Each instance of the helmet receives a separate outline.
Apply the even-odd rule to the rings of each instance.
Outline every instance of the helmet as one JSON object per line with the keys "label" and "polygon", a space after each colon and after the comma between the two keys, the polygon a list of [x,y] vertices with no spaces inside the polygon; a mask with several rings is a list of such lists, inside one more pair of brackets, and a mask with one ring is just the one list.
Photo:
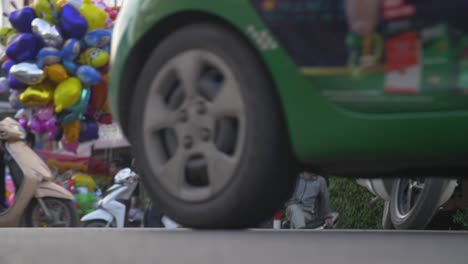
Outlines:
{"label": "helmet", "polygon": [[138,177],[135,172],[133,172],[130,168],[126,168],[119,171],[114,178],[116,184],[117,183],[125,183],[136,182],[138,179]]}

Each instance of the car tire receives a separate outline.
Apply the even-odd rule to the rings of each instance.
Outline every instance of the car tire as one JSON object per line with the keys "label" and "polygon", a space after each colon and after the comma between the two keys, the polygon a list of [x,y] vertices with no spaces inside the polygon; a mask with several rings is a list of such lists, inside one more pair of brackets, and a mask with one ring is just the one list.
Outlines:
{"label": "car tire", "polygon": [[390,230],[394,229],[394,227],[391,220],[390,211],[390,203],[389,201],[385,201],[384,204],[382,220],[382,225],[383,229]]}
{"label": "car tire", "polygon": [[[409,178],[396,179],[393,186],[390,204],[390,214],[392,225],[397,229],[423,229],[428,225],[432,218],[438,210],[440,206],[439,202],[442,194],[446,187],[447,179],[437,178],[427,178],[425,179],[422,187],[414,187],[420,184],[420,181]],[[408,205],[408,189],[412,189],[417,192],[415,199],[410,198],[410,205]]]}
{"label": "car tire", "polygon": [[288,197],[294,185],[294,161],[291,153],[283,115],[275,88],[259,58],[252,47],[235,32],[215,24],[193,24],[179,29],[164,39],[151,53],[136,84],[130,115],[130,139],[137,164],[143,171],[142,178],[157,206],[175,221],[186,227],[205,228],[243,228],[255,226],[272,215]]}

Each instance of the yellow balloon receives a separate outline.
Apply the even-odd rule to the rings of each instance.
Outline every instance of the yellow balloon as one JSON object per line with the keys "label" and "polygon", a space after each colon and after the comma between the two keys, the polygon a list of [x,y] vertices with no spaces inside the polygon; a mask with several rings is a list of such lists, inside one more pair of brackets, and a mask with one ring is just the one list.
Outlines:
{"label": "yellow balloon", "polygon": [[75,182],[75,183],[80,185],[84,187],[87,183],[87,186],[88,190],[93,191],[94,191],[95,187],[95,183],[94,179],[90,176],[85,174],[81,174],[75,174],[72,178]]}
{"label": "yellow balloon", "polygon": [[14,29],[10,27],[4,27],[0,29],[0,44],[1,44],[6,47],[8,45],[8,41],[13,35],[17,33],[18,32]]}
{"label": "yellow balloon", "polygon": [[105,27],[105,22],[107,18],[107,13],[103,10],[99,8],[90,1],[92,0],[83,0],[83,3],[79,10],[80,13],[85,19],[88,23],[88,32],[96,29],[100,29]]}
{"label": "yellow balloon", "polygon": [[70,77],[69,76],[64,67],[62,64],[52,64],[54,65],[49,65],[44,67],[44,71],[50,80],[56,83],[60,83],[68,79]]}
{"label": "yellow balloon", "polygon": [[109,53],[101,49],[95,48],[90,48],[83,52],[79,58],[79,62],[93,67],[98,68],[105,66],[109,61]]}
{"label": "yellow balloon", "polygon": [[77,120],[65,125],[63,125],[63,129],[65,137],[65,140],[69,143],[77,142],[79,138],[81,122]]}
{"label": "yellow balloon", "polygon": [[[34,1],[31,5],[35,12],[37,17],[42,18],[49,22],[50,23],[54,24],[56,22],[54,16],[54,15],[51,4],[50,5],[49,0],[34,0]],[[56,0],[51,0],[52,4],[56,5]]]}
{"label": "yellow balloon", "polygon": [[52,84],[49,82],[44,82],[35,86],[29,87],[21,94],[19,98],[21,103],[25,106],[42,106],[46,105],[52,101],[54,92],[54,88]]}
{"label": "yellow balloon", "polygon": [[78,78],[72,77],[60,83],[57,87],[54,94],[55,112],[59,113],[68,108],[74,105],[79,101],[81,94],[82,89],[82,85]]}
{"label": "yellow balloon", "polygon": [[66,3],[67,5],[68,0],[54,0],[52,1],[56,1],[55,2],[54,6],[56,11],[60,13],[62,9],[62,8]]}

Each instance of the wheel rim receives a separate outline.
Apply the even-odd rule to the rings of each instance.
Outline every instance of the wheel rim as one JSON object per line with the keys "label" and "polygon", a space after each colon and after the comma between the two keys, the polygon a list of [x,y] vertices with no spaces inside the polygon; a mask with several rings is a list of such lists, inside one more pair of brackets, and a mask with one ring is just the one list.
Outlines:
{"label": "wheel rim", "polygon": [[38,203],[34,208],[32,214],[32,221],[33,227],[70,227],[72,222],[71,215],[67,206],[64,202],[58,200],[52,199],[48,199],[44,201],[53,219],[48,219],[44,211]]}
{"label": "wheel rim", "polygon": [[397,206],[396,210],[398,218],[406,218],[413,210],[415,206],[419,201],[425,186],[425,182],[424,178],[407,178],[405,179],[400,179],[397,186],[397,198],[396,196],[397,201],[396,206]]}
{"label": "wheel rim", "polygon": [[144,108],[143,119],[143,138],[145,153],[148,158],[148,163],[152,170],[152,174],[160,185],[172,195],[184,201],[196,202],[209,199],[221,191],[232,179],[240,159],[245,139],[245,112],[239,83],[229,66],[221,58],[207,51],[197,50],[191,50],[182,53],[172,59],[162,67],[151,84]]}

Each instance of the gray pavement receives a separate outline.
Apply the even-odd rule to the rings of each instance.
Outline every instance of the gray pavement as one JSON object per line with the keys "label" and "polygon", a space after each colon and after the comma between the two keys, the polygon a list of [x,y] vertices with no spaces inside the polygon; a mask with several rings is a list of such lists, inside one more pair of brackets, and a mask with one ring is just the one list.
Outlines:
{"label": "gray pavement", "polygon": [[58,264],[113,264],[122,263],[129,264],[140,263],[235,264],[275,264],[309,263],[314,264],[398,264],[402,263],[419,264],[468,264],[468,232],[408,232],[340,231],[336,230],[312,231],[274,231],[270,230],[222,231],[206,231],[138,229],[0,229],[0,264]]}

